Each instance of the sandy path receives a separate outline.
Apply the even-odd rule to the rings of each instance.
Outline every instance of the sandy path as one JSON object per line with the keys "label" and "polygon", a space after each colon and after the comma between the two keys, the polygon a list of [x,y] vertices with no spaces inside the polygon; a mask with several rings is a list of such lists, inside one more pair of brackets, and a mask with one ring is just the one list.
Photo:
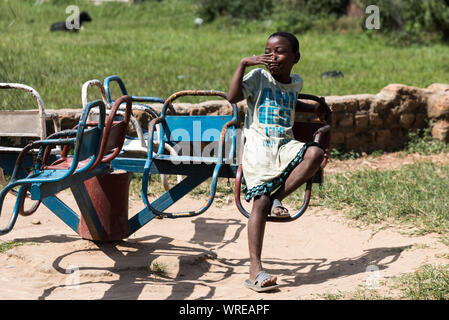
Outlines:
{"label": "sandy path", "polygon": [[[355,290],[399,274],[413,271],[421,265],[427,263],[448,263],[441,255],[448,253],[448,247],[439,242],[437,235],[411,236],[386,228],[375,226],[364,228],[349,225],[340,213],[311,207],[303,217],[291,223],[271,223],[267,225],[263,255],[264,266],[269,273],[277,275],[282,288],[276,292],[258,294],[244,287],[243,282],[248,276],[248,264],[246,219],[239,214],[234,203],[219,207],[214,206],[202,215],[194,218],[153,220],[125,241],[101,244],[82,239],[47,209],[43,207],[32,217],[20,217],[13,231],[1,237],[0,241],[15,240],[27,243],[0,254],[0,299],[229,299],[320,299],[320,294]],[[159,276],[149,271],[148,266],[156,262],[166,267],[166,275]],[[195,199],[183,199],[176,207],[198,208],[202,202]],[[75,203],[69,192],[62,192],[61,198],[73,207]],[[138,201],[132,201],[129,212],[133,214],[143,207]],[[12,197],[8,197],[8,206],[12,204]]]}

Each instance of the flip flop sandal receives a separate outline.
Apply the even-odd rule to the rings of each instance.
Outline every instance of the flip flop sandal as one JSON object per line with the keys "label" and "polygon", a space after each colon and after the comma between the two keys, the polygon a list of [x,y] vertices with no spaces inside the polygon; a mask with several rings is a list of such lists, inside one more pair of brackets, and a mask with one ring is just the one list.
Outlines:
{"label": "flip flop sandal", "polygon": [[[270,213],[270,217],[279,218],[286,218],[290,217],[290,214],[288,213],[288,209],[286,209],[278,199],[274,199],[272,203],[272,205]],[[276,214],[272,211],[277,208],[280,208],[285,212]]]}
{"label": "flip flop sandal", "polygon": [[255,278],[252,282],[248,279],[249,280],[245,280],[245,286],[248,288],[253,290],[257,292],[261,292],[270,291],[275,289],[279,287],[278,283],[273,285],[267,286],[262,286],[262,283],[267,280],[271,279],[271,277],[267,275],[267,273],[263,271],[262,271],[257,274]]}

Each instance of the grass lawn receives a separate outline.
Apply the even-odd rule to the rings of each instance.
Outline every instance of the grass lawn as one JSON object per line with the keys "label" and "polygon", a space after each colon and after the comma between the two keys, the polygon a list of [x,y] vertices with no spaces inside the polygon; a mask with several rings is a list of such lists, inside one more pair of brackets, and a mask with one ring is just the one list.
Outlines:
{"label": "grass lawn", "polygon": [[[434,232],[446,235],[449,228],[449,204],[447,200],[449,196],[449,166],[424,162],[405,166],[397,170],[358,170],[340,174],[328,175],[321,187],[315,187],[312,196],[313,203],[347,212],[349,218],[355,219],[367,224],[385,222],[403,223],[415,227],[418,234],[425,234]],[[298,203],[302,200],[303,192],[297,190],[288,200]]]}
{"label": "grass lawn", "polygon": [[[268,22],[254,22],[238,26],[232,25],[225,19],[197,27],[193,22],[195,16],[195,2],[191,0],[146,1],[138,5],[111,3],[98,6],[82,1],[52,1],[39,5],[33,0],[10,1],[0,1],[0,81],[24,83],[33,87],[41,94],[48,108],[55,109],[81,106],[81,86],[86,80],[97,79],[102,80],[109,75],[116,74],[122,77],[130,94],[158,96],[164,98],[176,91],[187,89],[213,89],[226,91],[235,68],[242,57],[263,53],[266,37],[274,30]],[[302,58],[294,70],[305,78],[304,92],[320,95],[340,95],[362,93],[376,93],[390,83],[401,83],[424,88],[435,82],[449,83],[449,47],[443,44],[423,45],[407,47],[390,46],[382,36],[357,32],[342,33],[330,32],[325,33],[310,32],[297,35],[300,41]],[[51,23],[66,20],[66,6],[74,4],[89,12],[93,19],[77,34],[49,31]],[[2,93],[0,104],[1,109],[29,108],[34,107],[34,102],[23,93],[8,93]],[[321,72],[341,69],[345,78],[325,79],[320,77]],[[92,93],[92,98],[99,97]]]}

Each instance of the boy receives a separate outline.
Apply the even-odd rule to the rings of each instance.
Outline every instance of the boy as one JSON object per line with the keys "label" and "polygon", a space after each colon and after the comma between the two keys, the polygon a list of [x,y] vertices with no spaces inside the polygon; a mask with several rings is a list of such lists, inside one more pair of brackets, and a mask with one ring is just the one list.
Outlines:
{"label": "boy", "polygon": [[[288,211],[281,203],[283,199],[313,176],[318,169],[323,159],[324,153],[321,147],[315,143],[302,143],[294,139],[292,130],[297,104],[297,96],[302,88],[303,80],[299,75],[291,74],[292,67],[300,61],[299,42],[293,34],[285,32],[276,32],[267,39],[264,55],[242,58],[232,78],[228,93],[228,100],[234,104],[246,98],[248,108],[245,119],[244,130],[246,141],[243,152],[242,167],[245,180],[244,192],[246,201],[254,200],[248,224],[248,240],[250,260],[249,279],[244,282],[247,287],[258,292],[272,290],[278,287],[275,276],[268,276],[262,267],[261,256],[266,219],[268,214],[281,219],[289,216]],[[264,65],[269,71],[260,68],[254,69],[244,76],[246,67]],[[322,111],[319,107],[313,111],[322,116]]]}

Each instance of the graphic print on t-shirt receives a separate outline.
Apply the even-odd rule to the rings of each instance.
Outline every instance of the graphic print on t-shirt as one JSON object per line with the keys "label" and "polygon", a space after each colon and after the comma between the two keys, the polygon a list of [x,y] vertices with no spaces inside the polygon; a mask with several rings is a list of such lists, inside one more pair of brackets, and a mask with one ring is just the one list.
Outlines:
{"label": "graphic print on t-shirt", "polygon": [[294,112],[296,101],[295,92],[283,92],[279,90],[275,90],[275,92],[270,88],[264,88],[262,94],[259,111],[258,120],[259,118],[259,123],[265,125],[265,132],[267,136],[276,137],[282,137],[285,133],[286,127],[291,126],[291,116]]}

